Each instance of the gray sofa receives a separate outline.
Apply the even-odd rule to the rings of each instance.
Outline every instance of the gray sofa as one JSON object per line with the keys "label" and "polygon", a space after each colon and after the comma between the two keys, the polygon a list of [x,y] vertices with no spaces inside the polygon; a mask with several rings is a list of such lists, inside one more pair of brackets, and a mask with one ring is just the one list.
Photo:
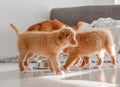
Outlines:
{"label": "gray sofa", "polygon": [[51,11],[51,13],[50,18],[53,19],[58,19],[62,22],[64,23],[72,26],[77,24],[78,21],[83,21],[89,23],[90,23],[94,20],[98,19],[98,18],[102,17],[107,18],[105,17],[110,17],[114,19],[120,19],[120,5],[98,5],[94,6],[82,6],[76,7],[60,8],[53,8]]}

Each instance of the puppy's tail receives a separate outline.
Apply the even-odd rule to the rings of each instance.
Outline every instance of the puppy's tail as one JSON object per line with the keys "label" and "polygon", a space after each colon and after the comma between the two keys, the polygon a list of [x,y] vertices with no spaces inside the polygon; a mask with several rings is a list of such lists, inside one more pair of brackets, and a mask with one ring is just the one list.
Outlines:
{"label": "puppy's tail", "polygon": [[81,21],[79,22],[78,22],[76,26],[73,26],[74,30],[76,31],[80,30],[80,29],[84,24],[85,23]]}
{"label": "puppy's tail", "polygon": [[21,32],[19,28],[14,24],[11,22],[10,25],[16,32],[16,33],[18,36]]}

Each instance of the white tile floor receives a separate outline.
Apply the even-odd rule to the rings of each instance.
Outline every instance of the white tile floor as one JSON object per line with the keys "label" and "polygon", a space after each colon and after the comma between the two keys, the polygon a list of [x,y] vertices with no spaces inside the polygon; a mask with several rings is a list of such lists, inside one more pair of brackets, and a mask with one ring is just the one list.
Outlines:
{"label": "white tile floor", "polygon": [[16,64],[0,64],[0,87],[63,87],[96,87],[120,87],[120,68],[118,64],[117,68],[112,68],[108,66],[105,66],[101,69],[95,69],[77,70],[73,69],[69,72],[66,72],[65,75],[56,75],[53,73],[51,73],[47,70],[35,70],[34,72],[20,73],[18,70],[18,65]]}

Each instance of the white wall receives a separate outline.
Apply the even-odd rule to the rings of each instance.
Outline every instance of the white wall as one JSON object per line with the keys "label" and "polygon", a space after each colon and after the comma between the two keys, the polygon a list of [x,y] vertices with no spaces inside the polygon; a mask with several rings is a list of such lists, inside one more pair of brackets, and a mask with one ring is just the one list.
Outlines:
{"label": "white wall", "polygon": [[93,5],[93,0],[0,0],[0,58],[17,55],[17,49],[16,45],[17,37],[14,30],[11,29],[9,25],[9,22],[12,21],[19,27],[20,27],[21,31],[25,31],[30,25],[44,20],[49,19],[50,10],[53,8],[60,7],[80,6],[87,5]]}
{"label": "white wall", "polygon": [[120,0],[114,0],[115,5],[116,4],[120,4]]}
{"label": "white wall", "polygon": [[94,0],[94,4],[97,5],[110,5],[114,4],[114,0]]}

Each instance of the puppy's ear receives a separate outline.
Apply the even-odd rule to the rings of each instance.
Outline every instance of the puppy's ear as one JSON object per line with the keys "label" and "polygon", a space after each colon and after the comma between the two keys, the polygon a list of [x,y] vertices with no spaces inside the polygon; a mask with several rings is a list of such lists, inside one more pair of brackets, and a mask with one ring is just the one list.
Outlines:
{"label": "puppy's ear", "polygon": [[59,32],[58,37],[60,40],[67,38],[70,36],[70,32],[67,30],[61,30],[63,31]]}

